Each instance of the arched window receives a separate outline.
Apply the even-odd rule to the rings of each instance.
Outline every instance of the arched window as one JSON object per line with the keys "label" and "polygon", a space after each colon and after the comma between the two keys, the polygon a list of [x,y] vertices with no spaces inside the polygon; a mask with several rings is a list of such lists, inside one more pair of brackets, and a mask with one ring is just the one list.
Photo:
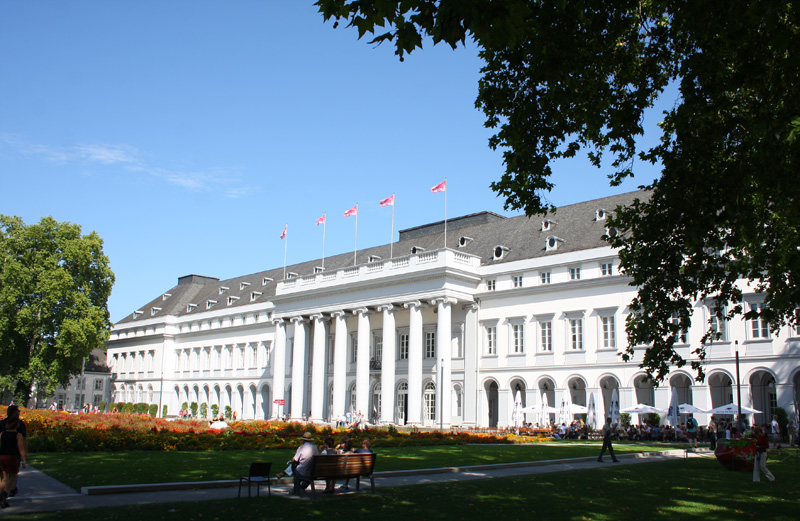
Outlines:
{"label": "arched window", "polygon": [[426,417],[427,420],[434,421],[436,417],[436,387],[433,382],[429,382],[425,385],[424,392],[424,401]]}

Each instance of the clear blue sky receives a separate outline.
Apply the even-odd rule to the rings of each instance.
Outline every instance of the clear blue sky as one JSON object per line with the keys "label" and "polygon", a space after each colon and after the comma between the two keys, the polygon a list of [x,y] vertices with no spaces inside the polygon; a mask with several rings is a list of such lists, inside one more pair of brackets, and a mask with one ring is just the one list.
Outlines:
{"label": "clear blue sky", "polygon": [[[288,264],[321,257],[323,228],[314,222],[327,211],[326,256],[353,250],[355,221],[342,213],[359,203],[358,244],[363,247],[389,242],[392,209],[378,207],[378,201],[396,192],[395,231],[443,219],[443,195],[430,193],[431,187],[448,177],[448,217],[488,210],[511,216],[488,186],[504,172],[501,153],[489,150],[483,115],[474,108],[481,63],[474,46],[458,49],[429,45],[400,63],[389,46],[375,47],[357,39],[357,31],[325,24],[310,0],[157,1],[153,0],[77,1],[43,0],[32,2],[5,0],[0,5],[0,213],[18,215],[30,224],[47,215],[82,225],[84,232],[98,231],[117,279],[108,305],[114,322],[176,284],[178,277],[192,273],[225,278],[283,266],[284,246],[278,235],[289,224]],[[631,190],[655,177],[652,168],[621,188],[609,188],[605,172],[591,168],[584,158],[559,163],[551,202],[561,205]]]}

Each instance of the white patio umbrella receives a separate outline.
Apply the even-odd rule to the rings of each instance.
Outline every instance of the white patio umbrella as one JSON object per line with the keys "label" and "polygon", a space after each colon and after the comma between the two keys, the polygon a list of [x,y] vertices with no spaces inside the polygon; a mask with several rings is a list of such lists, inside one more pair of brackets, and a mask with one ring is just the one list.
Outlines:
{"label": "white patio umbrella", "polygon": [[666,411],[654,407],[649,405],[639,403],[637,405],[623,409],[621,409],[620,413],[639,414],[649,414],[653,413],[662,414]]}
{"label": "white patio umbrella", "polygon": [[667,412],[667,419],[672,426],[675,427],[678,425],[679,418],[679,414],[678,397],[676,388],[672,387],[671,391],[671,395],[670,406]]}
{"label": "white patio umbrella", "polygon": [[707,413],[708,411],[699,408],[691,404],[680,404],[679,407],[679,413],[684,414]]}
{"label": "white patio umbrella", "polygon": [[589,396],[587,416],[587,424],[589,428],[593,430],[597,428],[597,413],[596,406],[594,398],[594,393],[590,393]]}
{"label": "white patio umbrella", "polygon": [[[739,406],[733,403],[725,405],[713,409],[707,412],[711,414],[718,415],[737,415],[739,410]],[[748,407],[742,406],[741,409],[742,414],[757,414],[763,412]]]}
{"label": "white patio umbrella", "polygon": [[514,425],[518,432],[522,424],[522,419],[523,415],[522,408],[523,410],[521,397],[519,389],[515,394],[515,398],[514,409],[512,414],[512,418]]}
{"label": "white patio umbrella", "polygon": [[611,395],[611,402],[610,407],[609,414],[613,423],[620,423],[620,411],[618,393],[617,388],[613,388]]}
{"label": "white patio umbrella", "polygon": [[588,408],[579,404],[572,403],[570,409],[571,414],[573,415],[580,414],[584,414],[588,413]]}

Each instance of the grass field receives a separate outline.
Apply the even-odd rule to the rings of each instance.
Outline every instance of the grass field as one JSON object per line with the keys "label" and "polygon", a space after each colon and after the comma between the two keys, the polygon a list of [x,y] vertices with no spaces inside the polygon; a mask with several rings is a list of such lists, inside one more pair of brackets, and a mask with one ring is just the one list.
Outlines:
{"label": "grass field", "polygon": [[[97,452],[39,453],[31,455],[30,462],[35,468],[78,490],[84,486],[234,479],[246,474],[251,461],[271,461],[276,474],[294,454],[294,450],[271,450],[264,451],[143,452]],[[375,471],[416,469],[452,466],[460,466],[596,456],[600,447],[598,443],[578,443],[563,442],[554,444],[500,445],[460,445],[390,448],[380,448]],[[676,448],[681,446],[615,443],[615,450],[620,454]]]}
{"label": "grass field", "polygon": [[721,521],[763,519],[774,521],[796,521],[800,516],[800,484],[800,464],[794,459],[769,461],[769,467],[777,477],[777,482],[753,483],[751,473],[726,471],[711,457],[617,466],[608,465],[601,468],[517,477],[404,487],[381,488],[377,494],[362,494],[328,497],[315,501],[301,501],[280,497],[224,500],[196,503],[182,503],[103,508],[90,511],[69,511],[16,516],[8,512],[3,515],[7,520],[84,521],[89,517],[94,521],[186,520],[191,521],[242,521],[316,519],[327,521],[340,519],[421,520],[479,519],[484,520],[535,520],[540,519],[564,521],[600,520],[673,521]]}

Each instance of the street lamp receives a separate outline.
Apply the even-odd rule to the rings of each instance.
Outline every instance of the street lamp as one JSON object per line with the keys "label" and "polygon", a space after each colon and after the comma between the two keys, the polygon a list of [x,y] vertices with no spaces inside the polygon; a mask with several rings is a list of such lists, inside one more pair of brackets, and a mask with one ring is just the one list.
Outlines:
{"label": "street lamp", "polygon": [[737,339],[735,342],[735,357],[736,369],[737,391],[738,419],[741,420],[742,411],[741,410],[741,388],[739,366],[739,351],[738,349],[739,343]]}

